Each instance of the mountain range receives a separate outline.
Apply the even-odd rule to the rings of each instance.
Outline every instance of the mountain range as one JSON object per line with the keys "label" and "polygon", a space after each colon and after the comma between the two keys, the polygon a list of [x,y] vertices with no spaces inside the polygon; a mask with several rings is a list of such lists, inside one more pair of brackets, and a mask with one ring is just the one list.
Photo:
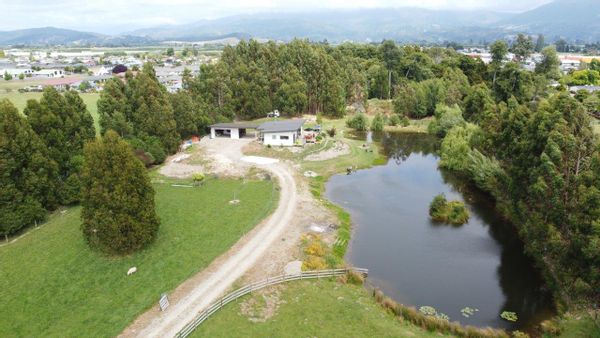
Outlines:
{"label": "mountain range", "polygon": [[132,31],[117,35],[107,35],[49,27],[0,32],[0,45],[137,45],[157,43],[165,41],[187,41],[191,42],[235,38],[259,38],[286,41],[296,38],[307,38],[314,41],[340,42],[349,40],[360,42],[378,41],[389,39],[404,42],[425,42],[432,43],[448,41],[465,42],[483,42],[512,36],[518,33],[545,34],[547,42],[562,38],[573,41],[592,42],[600,41],[600,0],[558,0],[522,13],[505,13],[489,11],[435,10],[410,7],[350,10],[324,10],[312,12],[278,13],[261,13],[226,17],[213,20],[201,20],[193,23],[178,25],[165,25]]}

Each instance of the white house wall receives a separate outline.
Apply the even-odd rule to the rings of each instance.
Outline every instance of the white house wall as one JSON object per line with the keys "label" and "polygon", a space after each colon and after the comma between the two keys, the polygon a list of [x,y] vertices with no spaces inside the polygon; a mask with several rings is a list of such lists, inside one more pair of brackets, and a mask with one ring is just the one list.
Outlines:
{"label": "white house wall", "polygon": [[[294,138],[295,132],[279,132],[275,133],[263,133],[263,141],[264,145],[279,146],[294,146]],[[281,139],[281,136],[287,136],[289,139]]]}

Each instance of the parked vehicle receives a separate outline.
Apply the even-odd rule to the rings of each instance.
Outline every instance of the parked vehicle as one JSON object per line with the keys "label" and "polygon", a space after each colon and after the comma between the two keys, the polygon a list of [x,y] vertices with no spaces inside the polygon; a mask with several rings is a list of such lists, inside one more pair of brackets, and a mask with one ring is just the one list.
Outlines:
{"label": "parked vehicle", "polygon": [[274,110],[274,111],[268,113],[267,116],[267,117],[272,118],[276,118],[280,117],[280,114],[278,110]]}

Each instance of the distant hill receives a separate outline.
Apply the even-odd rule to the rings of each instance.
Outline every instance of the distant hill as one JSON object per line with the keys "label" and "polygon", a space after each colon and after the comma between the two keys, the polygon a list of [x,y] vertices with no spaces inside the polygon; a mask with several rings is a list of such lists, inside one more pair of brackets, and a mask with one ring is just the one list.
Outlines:
{"label": "distant hill", "polygon": [[145,44],[151,42],[148,38],[137,36],[130,36],[126,35],[120,36],[111,36],[94,33],[51,27],[45,27],[43,28],[36,28],[8,31],[0,31],[0,46],[19,45],[37,46],[60,45],[128,45]]}
{"label": "distant hill", "polygon": [[[131,35],[139,35],[158,40],[184,40],[189,41],[204,40],[208,37],[223,36],[234,33],[256,37],[287,41],[296,38],[306,38],[317,41],[325,40],[334,41],[352,40],[357,41],[379,41],[385,38],[407,41],[432,41],[477,39],[487,35],[502,35],[499,31],[492,34],[486,26],[506,18],[508,14],[483,11],[453,11],[431,10],[416,8],[400,8],[394,9],[330,10],[315,12],[289,13],[264,13],[226,17],[214,20],[203,20],[191,24],[164,26],[127,32]],[[478,30],[464,30],[463,27],[481,26]]]}
{"label": "distant hill", "polygon": [[0,31],[0,44],[3,45],[17,44],[38,45],[51,45],[72,43],[76,41],[101,39],[102,35],[94,33],[90,33],[51,27],[46,27],[9,31]]}
{"label": "distant hill", "polygon": [[314,41],[340,42],[349,40],[359,42],[380,41],[384,39],[391,39],[403,42],[417,42],[440,43],[445,41],[468,42],[492,41],[519,33],[544,34],[548,41],[563,38],[588,42],[600,41],[600,0],[558,0],[523,13],[502,13],[490,11],[434,10],[418,8],[399,8],[344,10],[324,10],[313,12],[279,13],[262,13],[232,16],[213,20],[203,20],[189,24],[160,26],[132,31],[119,36],[111,36],[49,27],[29,29],[0,33],[0,45],[140,45],[168,41],[188,42],[209,41],[232,41],[251,38],[288,41],[294,38],[307,38]]}
{"label": "distant hill", "polygon": [[523,13],[512,16],[501,21],[497,24],[507,29],[535,33],[541,33],[552,39],[562,37],[587,41],[600,41],[600,0],[558,0]]}

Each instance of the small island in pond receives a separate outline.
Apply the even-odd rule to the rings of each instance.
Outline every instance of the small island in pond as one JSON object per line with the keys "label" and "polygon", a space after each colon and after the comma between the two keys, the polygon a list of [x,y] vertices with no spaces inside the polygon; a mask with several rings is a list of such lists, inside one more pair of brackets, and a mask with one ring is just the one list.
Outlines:
{"label": "small island in pond", "polygon": [[455,225],[461,225],[467,223],[469,219],[469,213],[463,202],[457,201],[448,201],[443,193],[435,196],[430,204],[429,211],[431,218],[435,221]]}

